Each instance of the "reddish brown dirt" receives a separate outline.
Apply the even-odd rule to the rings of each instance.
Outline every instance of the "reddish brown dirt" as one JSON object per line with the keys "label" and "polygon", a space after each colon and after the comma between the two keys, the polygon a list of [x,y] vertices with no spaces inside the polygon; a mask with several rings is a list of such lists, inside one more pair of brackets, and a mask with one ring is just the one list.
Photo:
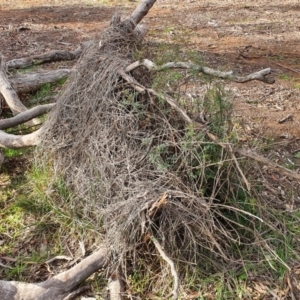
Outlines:
{"label": "reddish brown dirt", "polygon": [[[271,66],[277,82],[271,86],[257,82],[242,84],[229,83],[226,87],[234,93],[235,100],[236,114],[243,117],[252,135],[260,134],[267,137],[292,139],[300,137],[300,104],[299,100],[300,92],[300,37],[298,20],[300,5],[292,0],[281,2],[273,1],[271,6],[267,0],[249,1],[245,4],[239,4],[234,1],[214,1],[213,3],[205,1],[182,1],[160,0],[152,9],[149,15],[144,19],[151,27],[150,39],[159,42],[182,43],[182,47],[192,49],[199,52],[205,59],[207,65],[224,70],[232,70],[239,74],[245,74]],[[22,1],[16,0],[13,4],[9,1],[4,1],[0,11],[0,50],[7,59],[45,52],[54,49],[75,49],[79,43],[91,39],[108,25],[111,16],[117,11],[127,14],[137,3],[118,1],[105,1],[110,6],[100,5],[95,5],[96,1],[78,1],[32,0]],[[277,122],[289,115],[292,115],[286,122],[282,123]]]}

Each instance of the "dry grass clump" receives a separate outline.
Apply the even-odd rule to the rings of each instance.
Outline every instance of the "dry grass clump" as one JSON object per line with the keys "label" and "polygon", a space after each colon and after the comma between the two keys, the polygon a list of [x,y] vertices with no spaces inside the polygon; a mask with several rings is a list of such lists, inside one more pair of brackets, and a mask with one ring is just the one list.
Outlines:
{"label": "dry grass clump", "polygon": [[[142,257],[147,261],[152,261],[154,248],[150,238],[155,237],[161,244],[170,257],[184,270],[188,264],[192,268],[200,262],[205,269],[207,265],[216,266],[225,261],[229,262],[236,261],[238,256],[232,247],[233,243],[237,248],[246,243],[254,245],[261,237],[255,228],[259,220],[255,206],[247,202],[249,196],[244,187],[244,182],[230,151],[225,150],[205,137],[204,133],[195,126],[187,126],[177,113],[170,108],[163,98],[157,99],[146,93],[138,93],[117,73],[132,62],[137,44],[130,24],[125,22],[110,28],[99,37],[99,41],[88,48],[81,58],[59,99],[56,108],[46,123],[47,136],[42,147],[45,153],[42,158],[46,160],[53,160],[56,174],[64,177],[75,196],[70,203],[70,209],[74,209],[85,219],[91,220],[96,230],[106,231],[107,240],[116,254],[116,261],[122,263],[129,257],[138,259]],[[231,130],[230,115],[222,99],[222,93],[217,89],[211,89],[207,96],[214,110],[211,123],[208,128],[225,141]],[[152,83],[152,75],[142,68],[130,74],[140,83],[149,87]],[[190,113],[195,114],[204,108],[198,105],[190,106]],[[185,104],[187,99],[182,98],[178,100]]]}

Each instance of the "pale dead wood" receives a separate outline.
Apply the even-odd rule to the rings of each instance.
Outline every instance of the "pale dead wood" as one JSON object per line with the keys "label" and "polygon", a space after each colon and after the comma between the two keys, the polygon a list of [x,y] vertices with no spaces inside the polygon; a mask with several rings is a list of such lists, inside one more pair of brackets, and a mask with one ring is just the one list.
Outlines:
{"label": "pale dead wood", "polygon": [[158,241],[155,237],[151,236],[151,239],[156,248],[161,256],[167,263],[170,267],[174,282],[174,286],[172,294],[173,294],[173,298],[174,300],[178,299],[179,295],[179,278],[177,272],[175,268],[174,262],[167,256],[162,247]]}
{"label": "pale dead wood", "polygon": [[23,135],[17,135],[9,134],[1,130],[0,131],[0,148],[8,148],[15,149],[32,146],[35,146],[39,144],[41,140],[42,130],[42,128],[39,129],[29,134]]}
{"label": "pale dead wood", "polygon": [[[76,299],[76,297],[86,291],[90,290],[90,286],[88,285],[84,285],[86,286],[82,286],[75,290],[75,291],[71,293],[62,300],[69,300]],[[83,299],[85,298],[80,298]]]}
{"label": "pale dead wood", "polygon": [[130,19],[132,20],[134,24],[138,24],[147,14],[156,1],[157,0],[144,0],[134,11],[131,15]]}
{"label": "pale dead wood", "polygon": [[64,260],[71,261],[73,258],[67,256],[61,255],[54,257],[50,259],[45,262],[47,264],[49,264],[57,260]]}
{"label": "pale dead wood", "polygon": [[269,167],[273,170],[279,172],[280,174],[285,175],[291,178],[297,179],[299,183],[300,181],[300,174],[294,171],[288,169],[282,166],[271,161],[263,156],[260,155],[251,150],[249,150],[238,148],[234,148],[233,151],[239,154],[253,159],[260,163],[264,164]]}
{"label": "pale dead wood", "polygon": [[283,123],[289,120],[292,120],[293,119],[293,115],[292,114],[288,114],[287,116],[278,121],[278,123],[282,124]]}
{"label": "pale dead wood", "polygon": [[72,51],[55,50],[47,53],[37,55],[33,55],[28,57],[16,59],[11,60],[7,62],[7,67],[11,69],[25,68],[34,65],[39,65],[45,63],[53,62],[58,61],[68,61],[78,59],[82,52],[83,48],[83,46],[79,46],[76,50]]}
{"label": "pale dead wood", "polygon": [[35,284],[12,281],[0,281],[1,300],[62,300],[69,296],[70,293],[82,282],[99,269],[106,267],[108,263],[109,250],[104,246],[83,260],[77,265],[72,268],[49,279],[43,282]]}
{"label": "pale dead wood", "polygon": [[53,83],[59,81],[59,80],[67,77],[71,74],[72,70],[70,69],[58,69],[60,70],[45,71],[41,71],[33,73],[21,74],[15,74],[9,77],[8,79],[11,84],[17,93],[21,94],[22,93],[26,93],[34,91],[41,87],[41,85],[49,83]]}
{"label": "pale dead wood", "polygon": [[124,285],[121,278],[120,279],[120,275],[116,273],[115,273],[110,277],[108,285],[109,297],[110,300],[120,300],[124,299],[123,294],[124,296]]}
{"label": "pale dead wood", "polygon": [[145,60],[135,62],[129,65],[125,70],[125,72],[129,72],[140,66],[144,66],[153,71],[161,71],[167,69],[173,68],[188,69],[192,69],[201,73],[215,77],[232,80],[236,82],[243,83],[253,80],[257,80],[262,81],[266,83],[274,83],[274,79],[265,77],[271,73],[271,69],[267,68],[257,72],[244,76],[240,76],[234,75],[232,71],[224,72],[195,64],[186,62],[171,62],[158,66],[153,62],[147,59],[143,59]]}
{"label": "pale dead wood", "polygon": [[15,115],[28,109],[23,105],[14,89],[13,88],[7,77],[6,72],[7,69],[5,60],[1,53],[0,54],[0,92],[3,96],[6,102],[10,108],[14,116]]}
{"label": "pale dead wood", "polygon": [[41,105],[34,107],[15,116],[7,119],[1,119],[0,122],[0,128],[1,130],[13,127],[26,122],[32,119],[42,115],[50,111],[55,105],[56,104],[44,104],[46,105]]}

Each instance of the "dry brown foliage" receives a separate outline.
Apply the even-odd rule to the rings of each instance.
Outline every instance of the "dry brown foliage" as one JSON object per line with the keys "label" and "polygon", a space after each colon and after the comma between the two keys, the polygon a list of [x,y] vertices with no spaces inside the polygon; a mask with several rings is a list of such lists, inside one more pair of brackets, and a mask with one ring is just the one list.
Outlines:
{"label": "dry brown foliage", "polygon": [[[204,269],[208,265],[218,268],[224,263],[237,263],[239,258],[232,248],[232,244],[238,245],[260,243],[261,237],[254,227],[257,222],[261,222],[260,218],[246,211],[241,199],[246,199],[248,194],[236,160],[232,158],[232,153],[205,138],[201,130],[186,125],[177,113],[170,108],[166,102],[146,93],[138,93],[117,73],[134,61],[134,52],[138,46],[131,23],[124,22],[111,27],[98,38],[101,43],[95,43],[86,50],[77,65],[76,71],[69,79],[59,99],[56,107],[45,124],[46,137],[41,148],[44,153],[40,156],[43,161],[53,161],[56,176],[64,176],[74,196],[69,205],[71,210],[77,211],[82,218],[90,220],[97,231],[105,231],[108,242],[115,255],[114,262],[128,270],[125,261],[137,261],[140,257],[152,265],[155,249],[150,237],[155,237],[181,270],[190,265],[192,270],[195,265],[201,263]],[[135,80],[145,86],[152,86],[152,75],[145,69],[141,68],[130,73]]]}

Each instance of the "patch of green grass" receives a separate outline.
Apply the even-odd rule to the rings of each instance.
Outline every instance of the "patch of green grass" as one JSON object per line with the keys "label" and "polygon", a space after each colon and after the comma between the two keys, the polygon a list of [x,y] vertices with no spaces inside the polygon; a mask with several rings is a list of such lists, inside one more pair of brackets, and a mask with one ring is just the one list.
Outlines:
{"label": "patch of green grass", "polygon": [[280,74],[279,77],[280,78],[287,81],[291,81],[292,79],[293,78],[289,75],[285,74]]}
{"label": "patch of green grass", "polygon": [[6,158],[13,158],[22,156],[30,153],[31,151],[31,149],[29,148],[13,149],[5,148],[3,151]]}
{"label": "patch of green grass", "polygon": [[36,92],[32,93],[32,95],[29,101],[31,105],[35,105],[34,106],[42,102],[48,102],[44,100],[46,100],[51,97],[55,96],[58,92],[60,90],[61,86],[63,86],[67,79],[67,77],[66,77],[59,80],[54,83],[47,83],[42,85]]}
{"label": "patch of green grass", "polygon": [[296,158],[300,159],[300,151],[295,154],[295,158]]}

